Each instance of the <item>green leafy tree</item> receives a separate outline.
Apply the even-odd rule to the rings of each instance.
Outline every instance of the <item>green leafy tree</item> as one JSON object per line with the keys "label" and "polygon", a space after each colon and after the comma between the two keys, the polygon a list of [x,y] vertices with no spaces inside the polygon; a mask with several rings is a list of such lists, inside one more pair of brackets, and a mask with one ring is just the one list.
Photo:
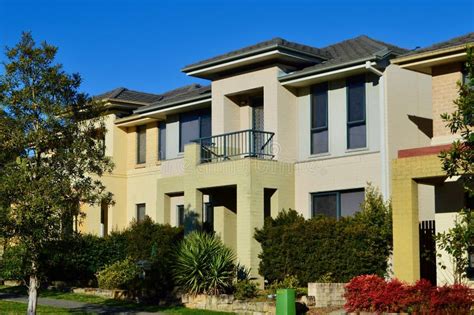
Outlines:
{"label": "green leafy tree", "polygon": [[106,172],[110,172],[113,166],[109,158],[104,157],[100,143],[97,139],[97,130],[106,130],[101,115],[104,110],[103,104],[93,101],[85,94],[78,92],[81,81],[79,74],[66,74],[60,64],[54,64],[57,48],[46,43],[36,44],[30,33],[24,33],[16,47],[6,49],[6,61],[4,65],[4,72],[0,77],[0,119],[7,122],[7,126],[0,126],[0,151],[13,155],[5,161],[0,170],[0,228],[3,234],[11,235],[14,242],[22,244],[26,249],[26,257],[29,267],[29,296],[28,313],[33,315],[36,311],[37,289],[39,285],[40,261],[39,256],[43,249],[53,240],[59,239],[72,230],[72,217],[80,215],[80,204],[95,204],[105,199],[110,201],[111,197],[99,179]]}
{"label": "green leafy tree", "polygon": [[[442,152],[440,155],[443,169],[448,177],[460,177],[467,195],[470,199],[474,198],[474,135],[473,131],[474,123],[474,74],[473,51],[473,47],[467,47],[467,60],[465,64],[466,76],[466,80],[458,82],[459,92],[459,96],[454,102],[456,108],[454,112],[450,114],[446,113],[440,115],[452,133],[460,136],[460,138],[454,141],[450,149]],[[469,261],[467,255],[468,251],[473,248],[474,240],[474,217],[471,208],[465,208],[460,211],[453,227],[447,231],[437,235],[437,242],[439,247],[447,252],[451,257],[454,267],[454,280],[457,284],[463,281]]]}

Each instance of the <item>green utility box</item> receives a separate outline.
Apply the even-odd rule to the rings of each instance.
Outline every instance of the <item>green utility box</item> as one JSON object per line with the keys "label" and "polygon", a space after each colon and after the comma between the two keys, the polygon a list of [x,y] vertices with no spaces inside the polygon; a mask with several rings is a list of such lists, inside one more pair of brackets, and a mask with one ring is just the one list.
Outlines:
{"label": "green utility box", "polygon": [[278,291],[277,289],[276,310],[276,315],[296,315],[295,298],[295,290],[293,289],[279,289]]}

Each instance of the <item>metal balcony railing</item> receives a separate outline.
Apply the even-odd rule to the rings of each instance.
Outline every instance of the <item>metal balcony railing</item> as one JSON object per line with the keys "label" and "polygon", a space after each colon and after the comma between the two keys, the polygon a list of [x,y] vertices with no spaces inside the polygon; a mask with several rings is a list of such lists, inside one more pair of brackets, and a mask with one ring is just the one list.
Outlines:
{"label": "metal balcony railing", "polygon": [[221,161],[245,158],[272,159],[274,158],[273,149],[273,140],[274,134],[275,133],[250,129],[249,130],[245,130],[202,138],[195,140],[200,146],[201,150],[201,163],[219,162]]}

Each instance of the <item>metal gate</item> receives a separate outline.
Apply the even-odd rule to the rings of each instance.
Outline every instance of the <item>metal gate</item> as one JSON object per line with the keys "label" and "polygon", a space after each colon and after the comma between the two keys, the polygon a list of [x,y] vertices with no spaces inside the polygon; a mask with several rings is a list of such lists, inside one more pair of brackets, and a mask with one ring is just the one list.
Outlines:
{"label": "metal gate", "polygon": [[436,244],[435,237],[436,233],[435,224],[435,220],[429,220],[427,221],[421,221],[419,224],[419,241],[420,263],[420,278],[428,280],[434,285],[436,285]]}

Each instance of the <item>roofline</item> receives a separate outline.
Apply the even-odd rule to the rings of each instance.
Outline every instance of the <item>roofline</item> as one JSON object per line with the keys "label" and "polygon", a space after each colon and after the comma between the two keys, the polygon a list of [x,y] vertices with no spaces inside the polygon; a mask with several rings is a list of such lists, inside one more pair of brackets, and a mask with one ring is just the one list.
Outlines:
{"label": "roofline", "polygon": [[376,56],[372,56],[368,57],[350,61],[340,64],[336,64],[332,66],[326,68],[318,69],[311,69],[299,71],[278,77],[280,82],[286,82],[285,85],[290,83],[286,81],[294,81],[297,79],[305,77],[311,75],[315,75],[351,66],[356,65],[363,63],[363,66],[365,66],[365,62],[373,60],[379,58]]}
{"label": "roofline", "polygon": [[211,102],[211,98],[207,98],[209,99],[195,100],[197,101],[186,102],[182,104],[171,107],[157,108],[156,110],[149,112],[141,113],[137,113],[138,117],[140,118],[144,118],[149,117],[152,115],[161,114],[165,113],[170,110],[183,109],[181,108],[191,107],[196,105],[200,105],[206,103]]}
{"label": "roofline", "polygon": [[114,98],[105,98],[100,100],[103,100],[101,101],[113,103],[131,104],[138,105],[142,105],[147,106],[145,105],[149,105],[152,103],[146,102],[132,101],[120,99]]}
{"label": "roofline", "polygon": [[297,84],[299,85],[303,82],[308,81],[313,81],[325,78],[330,77],[340,76],[349,73],[353,73],[356,71],[370,71],[370,67],[374,66],[376,64],[375,62],[365,61],[365,62],[357,64],[351,67],[347,67],[333,70],[328,72],[327,71],[314,74],[310,76],[299,77],[292,80],[280,83],[284,86],[288,85],[289,86]]}
{"label": "roofline", "polygon": [[149,105],[145,107],[139,108],[134,111],[134,114],[144,114],[154,110],[160,110],[165,109],[187,103],[202,100],[207,100],[211,101],[211,96],[207,94],[203,94],[194,97],[183,99],[177,101],[153,105],[153,104]]}
{"label": "roofline", "polygon": [[468,43],[466,44],[458,45],[450,47],[444,48],[423,52],[413,54],[405,56],[401,56],[397,58],[391,60],[391,63],[394,64],[401,65],[410,62],[410,63],[420,59],[426,59],[433,58],[439,55],[445,55],[455,53],[459,51],[466,50],[466,46],[473,46],[474,43]]}
{"label": "roofline", "polygon": [[290,52],[296,52],[297,54],[304,55],[309,57],[327,60],[327,56],[316,54],[311,53],[293,48],[288,47],[277,44],[273,44],[266,47],[259,48],[245,52],[239,53],[238,54],[220,59],[210,61],[199,64],[193,64],[183,67],[181,71],[190,75],[192,71],[196,71],[201,70],[224,63],[233,61],[247,57],[250,57],[275,50],[280,51],[281,54],[285,51]]}

